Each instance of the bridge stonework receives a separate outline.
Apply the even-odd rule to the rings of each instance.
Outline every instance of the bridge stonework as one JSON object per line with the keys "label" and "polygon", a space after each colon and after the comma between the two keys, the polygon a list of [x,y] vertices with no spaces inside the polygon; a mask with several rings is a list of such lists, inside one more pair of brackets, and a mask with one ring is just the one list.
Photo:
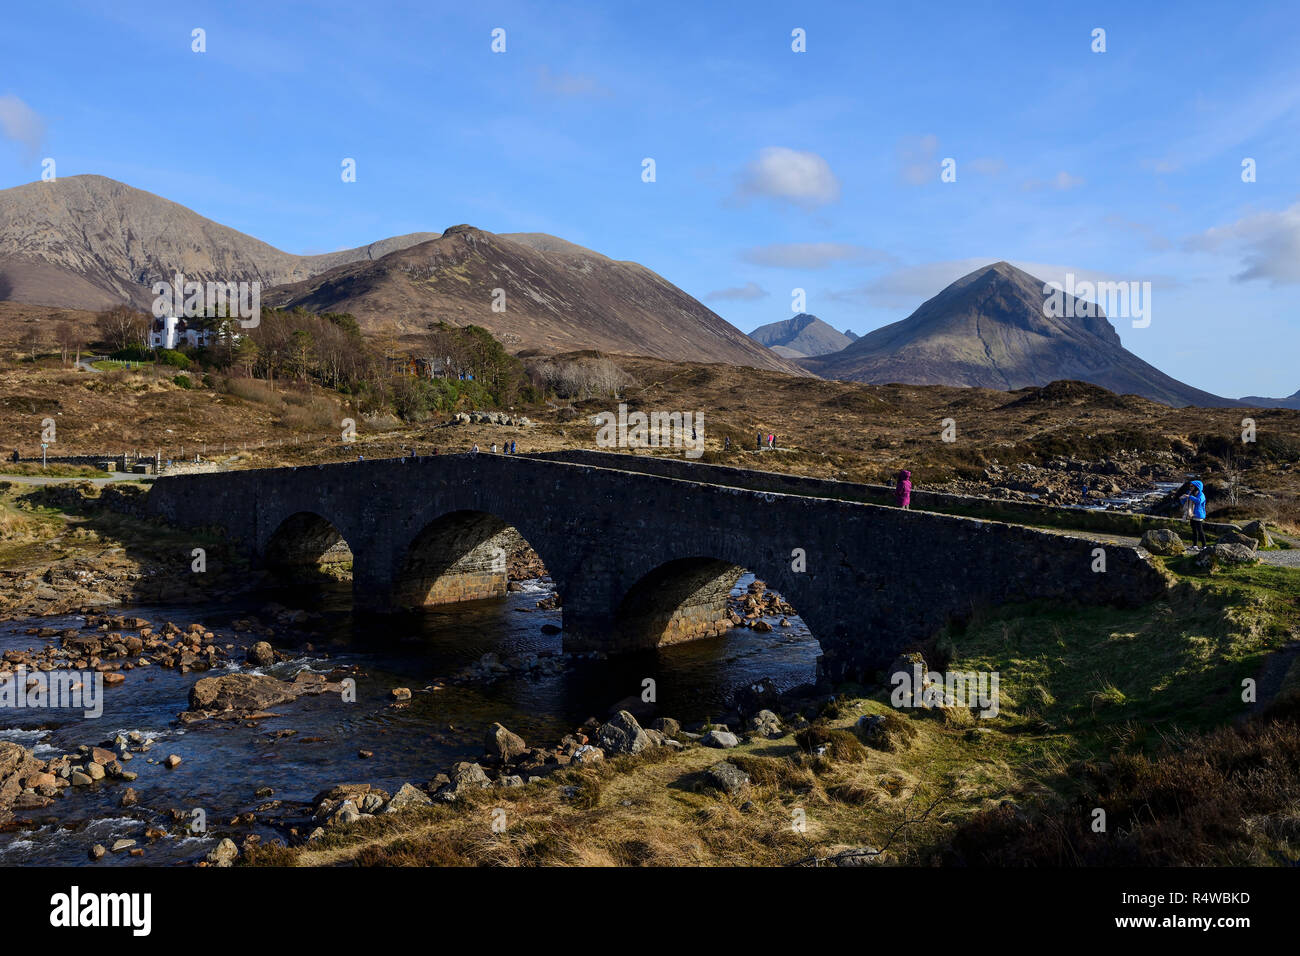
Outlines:
{"label": "bridge stonework", "polygon": [[565,649],[631,650],[721,632],[727,591],[743,568],[753,572],[792,604],[822,646],[823,670],[833,679],[859,677],[888,663],[899,649],[981,606],[1041,598],[1129,606],[1152,600],[1165,590],[1164,576],[1136,548],[1106,545],[1106,572],[1093,572],[1095,541],[1004,524],[801,494],[780,494],[729,486],[710,465],[682,472],[699,481],[620,470],[618,454],[595,458],[600,464],[533,457],[465,454],[160,478],[149,493],[147,511],[179,527],[220,527],[246,547],[256,566],[285,553],[338,555],[340,534],[352,556],[354,599],[359,608],[378,611],[487,596],[504,589],[504,548],[521,535],[546,564],[561,598]]}

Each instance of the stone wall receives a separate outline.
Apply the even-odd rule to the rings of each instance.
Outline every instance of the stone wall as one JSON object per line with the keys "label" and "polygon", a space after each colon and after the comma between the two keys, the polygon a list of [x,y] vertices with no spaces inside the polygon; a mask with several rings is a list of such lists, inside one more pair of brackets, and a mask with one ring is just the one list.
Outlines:
{"label": "stone wall", "polygon": [[[684,480],[703,481],[777,493],[824,497],[894,506],[893,486],[837,481],[694,462],[669,456],[578,450],[565,450],[531,456],[542,459],[613,468]],[[1148,529],[1165,528],[1190,536],[1189,522],[1181,519],[1098,510],[1059,507],[1024,501],[991,499],[914,488],[911,497],[911,509],[1047,527],[1067,527],[1071,529],[1137,537]],[[1227,530],[1232,525],[1207,523],[1206,528]]]}

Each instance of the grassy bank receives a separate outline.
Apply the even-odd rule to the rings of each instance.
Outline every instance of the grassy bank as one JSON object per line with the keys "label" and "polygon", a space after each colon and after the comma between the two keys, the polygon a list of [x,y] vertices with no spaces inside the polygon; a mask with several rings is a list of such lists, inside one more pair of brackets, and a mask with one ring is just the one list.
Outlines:
{"label": "grassy bank", "polygon": [[[1260,566],[1198,577],[1184,560],[1168,566],[1174,582],[1165,600],[1132,610],[1034,605],[1004,608],[937,636],[923,651],[932,669],[997,671],[1001,676],[999,716],[983,720],[964,710],[894,710],[886,688],[842,688],[841,696],[786,719],[791,732],[778,739],[751,739],[731,751],[691,747],[677,754],[663,748],[586,767],[566,769],[525,788],[484,791],[451,805],[411,811],[341,828],[298,848],[264,847],[250,861],[266,865],[779,865],[831,860],[851,848],[872,847],[881,863],[1034,862],[1275,863],[1294,858],[1295,807],[1300,799],[1300,733],[1279,701],[1282,687],[1300,687],[1300,668],[1286,669],[1300,614],[1300,573]],[[725,758],[750,775],[747,790],[728,797],[704,784],[704,770]],[[886,731],[864,746],[852,729],[863,714],[886,715]],[[1254,704],[1242,702],[1242,679],[1256,678],[1264,696]],[[1109,807],[1108,833],[1091,832],[1092,808]],[[1209,821],[1221,838],[1207,838]]]}

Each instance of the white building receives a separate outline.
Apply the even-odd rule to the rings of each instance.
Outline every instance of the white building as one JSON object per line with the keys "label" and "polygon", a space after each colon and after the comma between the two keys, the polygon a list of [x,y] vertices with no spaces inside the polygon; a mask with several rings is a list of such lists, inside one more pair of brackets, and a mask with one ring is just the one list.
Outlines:
{"label": "white building", "polygon": [[[194,347],[207,346],[217,339],[218,334],[217,330],[191,328],[184,318],[173,316],[154,319],[150,328],[148,346],[154,349],[175,349],[182,345]],[[240,337],[236,334],[230,337],[236,340]]]}

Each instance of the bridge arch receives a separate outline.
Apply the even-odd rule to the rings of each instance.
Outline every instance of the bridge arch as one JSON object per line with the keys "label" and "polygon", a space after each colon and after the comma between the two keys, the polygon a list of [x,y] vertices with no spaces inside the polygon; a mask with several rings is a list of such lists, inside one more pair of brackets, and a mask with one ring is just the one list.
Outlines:
{"label": "bridge arch", "polygon": [[[798,615],[815,637],[816,631],[786,589],[773,585],[770,579],[731,559],[703,556],[667,559],[638,578],[625,592],[614,615],[615,644],[622,650],[641,650],[723,635],[732,629],[768,616]],[[764,590],[755,596],[756,610],[732,609],[732,595],[741,579],[748,574],[764,584]],[[767,609],[767,603],[775,595],[786,609],[778,613]]]}
{"label": "bridge arch", "polygon": [[322,575],[337,578],[350,577],[353,560],[353,553],[344,533],[329,519],[315,511],[296,511],[280,520],[270,532],[262,549],[262,564],[276,576],[301,578]]}
{"label": "bridge arch", "polygon": [[[415,534],[396,568],[392,590],[394,603],[400,607],[411,608],[501,597],[509,590],[509,556],[532,551],[532,545],[515,526],[494,513],[471,509],[446,512],[431,521]],[[538,569],[542,575],[549,572],[545,566]]]}

